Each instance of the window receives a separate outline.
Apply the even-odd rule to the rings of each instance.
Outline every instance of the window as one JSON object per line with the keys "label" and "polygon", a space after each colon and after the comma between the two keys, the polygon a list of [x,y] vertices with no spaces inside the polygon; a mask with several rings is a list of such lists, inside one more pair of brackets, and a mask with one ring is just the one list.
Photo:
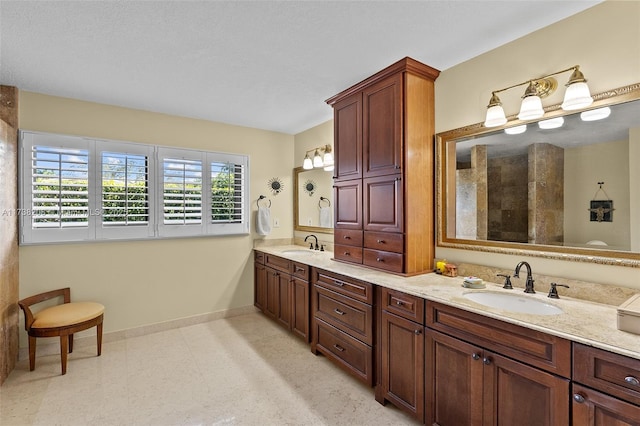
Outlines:
{"label": "window", "polygon": [[21,220],[21,244],[31,244],[53,242],[233,234],[245,234],[249,232],[247,174],[249,157],[240,155],[198,151],[139,144],[21,131],[21,208],[19,212]]}

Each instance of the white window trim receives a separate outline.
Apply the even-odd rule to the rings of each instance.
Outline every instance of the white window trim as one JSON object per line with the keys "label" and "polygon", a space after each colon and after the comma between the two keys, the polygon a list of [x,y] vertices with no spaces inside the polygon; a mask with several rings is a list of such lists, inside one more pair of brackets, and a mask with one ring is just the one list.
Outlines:
{"label": "white window trim", "polygon": [[[204,151],[135,143],[20,130],[20,150],[19,173],[20,209],[16,213],[20,219],[20,245],[95,241],[151,239],[185,237],[229,235],[244,235],[250,233],[250,218],[249,157],[245,155]],[[89,153],[89,177],[88,181],[90,214],[87,227],[54,229],[33,228],[30,210],[32,203],[31,170],[31,153],[34,146],[49,146],[63,148],[86,149]],[[101,160],[103,152],[113,152],[148,156],[148,180],[149,224],[144,226],[103,226],[100,213],[102,208],[102,167]],[[203,180],[202,223],[195,225],[164,225],[162,159],[168,157],[202,160]],[[211,223],[211,175],[210,170],[212,162],[228,162],[242,166],[243,174],[241,221],[236,223]]]}

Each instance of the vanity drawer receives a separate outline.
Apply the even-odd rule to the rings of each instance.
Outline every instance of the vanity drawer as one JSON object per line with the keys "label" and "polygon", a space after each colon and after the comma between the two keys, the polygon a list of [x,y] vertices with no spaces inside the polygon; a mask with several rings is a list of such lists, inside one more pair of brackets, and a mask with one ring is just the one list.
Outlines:
{"label": "vanity drawer", "polygon": [[340,229],[334,229],[334,244],[353,246],[360,247],[363,245],[363,231],[356,230]]}
{"label": "vanity drawer", "polygon": [[264,257],[265,261],[265,265],[274,269],[287,273],[291,273],[292,262],[290,260],[269,254],[265,254]]}
{"label": "vanity drawer", "polygon": [[363,251],[361,247],[356,247],[340,245],[334,245],[334,259],[346,261],[352,263],[362,263],[362,255]]}
{"label": "vanity drawer", "polygon": [[302,263],[294,262],[293,261],[292,270],[292,275],[305,281],[309,281],[310,273],[310,267],[307,265]]}
{"label": "vanity drawer", "polygon": [[425,300],[419,297],[411,295],[398,291],[382,287],[381,290],[381,299],[380,303],[383,310],[387,311],[414,322],[424,325]]}
{"label": "vanity drawer", "polygon": [[318,285],[314,286],[312,305],[315,317],[324,321],[360,340],[369,345],[373,345],[373,321],[372,306],[352,299]]}
{"label": "vanity drawer", "polygon": [[263,252],[255,251],[254,252],[254,262],[260,264],[264,264],[265,260],[265,255]]}
{"label": "vanity drawer", "polygon": [[370,283],[364,282],[338,274],[320,269],[314,268],[312,273],[313,277],[313,284],[324,287],[330,290],[368,304],[373,305],[373,285]]}
{"label": "vanity drawer", "polygon": [[573,343],[573,380],[585,385],[625,400],[640,406],[640,360],[628,357],[577,343]]}
{"label": "vanity drawer", "polygon": [[531,365],[565,378],[571,378],[571,341],[542,332],[534,330],[445,305],[435,302],[426,302],[426,326],[498,353]]}
{"label": "vanity drawer", "polygon": [[404,255],[399,253],[395,253],[370,249],[364,249],[364,253],[363,264],[371,267],[399,273],[403,272]]}
{"label": "vanity drawer", "polygon": [[320,320],[315,321],[316,326],[314,331],[317,337],[317,342],[316,349],[323,354],[334,361],[342,368],[362,381],[370,386],[373,386],[373,354],[371,346],[367,345]]}
{"label": "vanity drawer", "polygon": [[404,253],[404,234],[383,232],[372,232],[368,231],[364,233],[364,247],[372,249],[398,253]]}

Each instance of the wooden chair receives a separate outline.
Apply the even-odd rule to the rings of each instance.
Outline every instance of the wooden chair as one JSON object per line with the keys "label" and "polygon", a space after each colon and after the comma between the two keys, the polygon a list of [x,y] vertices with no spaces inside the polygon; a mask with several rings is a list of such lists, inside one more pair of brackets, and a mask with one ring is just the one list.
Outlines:
{"label": "wooden chair", "polygon": [[[60,337],[60,344],[62,375],[66,374],[67,354],[73,352],[73,333],[97,326],[97,356],[101,354],[104,305],[93,302],[70,302],[70,288],[63,288],[39,294],[23,299],[18,302],[25,315],[25,328],[29,337],[29,354],[30,372],[35,369],[36,337]],[[30,307],[35,304],[62,296],[64,303],[43,309],[33,314]]]}

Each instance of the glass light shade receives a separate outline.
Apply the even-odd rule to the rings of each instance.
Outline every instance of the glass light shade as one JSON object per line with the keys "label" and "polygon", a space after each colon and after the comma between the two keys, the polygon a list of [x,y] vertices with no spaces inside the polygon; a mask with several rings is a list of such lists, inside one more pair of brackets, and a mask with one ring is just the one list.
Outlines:
{"label": "glass light shade", "polygon": [[523,125],[507,128],[503,131],[507,134],[511,135],[515,135],[524,133],[527,129],[527,124]]}
{"label": "glass light shade", "polygon": [[323,157],[323,163],[325,166],[332,165],[334,164],[334,160],[331,152],[325,152],[324,156]]}
{"label": "glass light shade", "polygon": [[587,107],[593,103],[593,98],[591,97],[588,85],[584,82],[577,82],[569,85],[566,90],[564,100],[561,106],[562,110],[575,110]]}
{"label": "glass light shade", "polygon": [[303,169],[308,170],[313,169],[313,164],[311,159],[307,154],[303,162]]}
{"label": "glass light shade", "polygon": [[562,117],[558,117],[552,119],[540,121],[538,125],[540,129],[553,129],[561,127],[564,123],[564,118]]}
{"label": "glass light shade", "polygon": [[334,170],[334,166],[333,164],[331,165],[325,166],[324,169],[326,171],[332,171]]}
{"label": "glass light shade", "polygon": [[612,113],[610,107],[605,107],[582,112],[580,116],[583,121],[594,121],[606,118]]}
{"label": "glass light shade", "polygon": [[499,126],[504,125],[507,121],[504,111],[501,105],[495,105],[487,108],[486,118],[484,124],[485,127],[495,127]]}
{"label": "glass light shade", "polygon": [[316,149],[313,160],[313,167],[320,168],[318,167],[323,167],[323,162],[318,150]]}
{"label": "glass light shade", "polygon": [[536,119],[542,117],[544,114],[544,110],[542,106],[542,102],[539,96],[532,95],[534,96],[526,96],[522,101],[521,108],[519,113],[518,118],[523,121]]}

